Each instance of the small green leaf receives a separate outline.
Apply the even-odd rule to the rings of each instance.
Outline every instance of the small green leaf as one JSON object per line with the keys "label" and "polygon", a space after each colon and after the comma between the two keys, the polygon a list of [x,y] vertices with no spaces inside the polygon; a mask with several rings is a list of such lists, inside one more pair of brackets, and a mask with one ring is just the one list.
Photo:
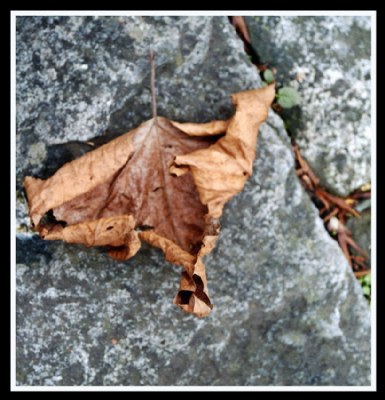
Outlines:
{"label": "small green leaf", "polygon": [[277,95],[278,103],[278,104],[282,106],[284,108],[290,108],[294,106],[299,104],[300,100],[300,97],[296,89],[289,87],[284,87],[280,89],[279,90]]}
{"label": "small green leaf", "polygon": [[370,273],[366,275],[365,275],[363,279],[363,283],[364,282],[369,285],[371,284],[371,275]]}
{"label": "small green leaf", "polygon": [[363,289],[363,293],[368,296],[370,295],[370,287],[366,286],[364,286]]}
{"label": "small green leaf", "polygon": [[264,80],[268,83],[271,83],[275,81],[275,77],[273,73],[270,69],[268,69],[264,71],[263,76]]}

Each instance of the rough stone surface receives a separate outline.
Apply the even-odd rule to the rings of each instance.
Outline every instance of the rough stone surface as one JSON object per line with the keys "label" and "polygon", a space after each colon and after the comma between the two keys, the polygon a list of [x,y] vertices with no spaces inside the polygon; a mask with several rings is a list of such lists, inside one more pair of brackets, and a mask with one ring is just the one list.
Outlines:
{"label": "rough stone surface", "polygon": [[292,130],[305,157],[321,179],[321,183],[337,194],[346,195],[363,184],[370,182],[370,143],[371,131],[370,70],[371,60],[370,17],[246,17],[250,29],[252,41],[262,60],[278,70],[276,77],[279,84],[298,88],[301,98],[301,106],[284,113],[288,126]]}
{"label": "rough stone surface", "polygon": [[359,246],[366,252],[369,257],[369,262],[370,264],[371,246],[371,214],[370,209],[362,213],[360,219],[354,218],[350,218],[347,223],[347,227],[351,230],[352,236]]}
{"label": "rough stone surface", "polygon": [[[17,380],[18,385],[368,385],[370,381],[370,315],[368,305],[337,244],[326,233],[315,209],[296,178],[290,144],[281,120],[273,112],[261,129],[253,175],[243,192],[229,202],[222,218],[222,231],[216,250],[206,258],[210,294],[215,306],[208,319],[198,319],[179,310],[171,301],[177,289],[180,269],[165,262],[159,251],[144,246],[135,258],[123,263],[113,261],[102,250],[40,240],[28,230],[22,191],[18,191],[17,280]],[[232,114],[227,96],[232,92],[261,85],[257,73],[242,52],[242,46],[224,17],[190,18],[116,18],[81,20],[76,19],[22,18],[18,23],[17,52],[18,62],[18,183],[26,172],[44,176],[65,161],[89,150],[82,141],[110,129],[112,135],[128,129],[149,116],[146,59],[148,35],[153,31],[153,46],[159,55],[159,106],[161,113],[175,118],[202,121]],[[38,78],[51,69],[50,76],[81,76],[80,88],[67,79],[47,82]],[[76,74],[75,64],[87,64],[90,75]],[[33,51],[40,51],[38,67],[33,64]],[[89,86],[95,85],[94,96],[89,93]],[[50,99],[43,108],[43,96]],[[138,71],[134,78],[127,71]],[[56,143],[74,141],[62,146]],[[88,41],[89,52],[84,52]]]}
{"label": "rough stone surface", "polygon": [[[17,139],[17,177],[18,193],[22,190],[22,176],[39,172],[42,177],[49,176],[59,165],[92,149],[90,145],[78,143],[103,134],[107,139],[130,130],[151,117],[149,50],[151,46],[156,52],[156,64],[158,104],[158,114],[180,121],[193,121],[200,122],[229,117],[232,111],[229,94],[254,87],[255,83],[249,76],[251,68],[244,53],[242,44],[225,18],[125,17],[117,18],[17,17]],[[23,197],[19,195],[18,218],[20,231],[28,230],[28,221]],[[59,144],[69,141],[75,141],[63,149]],[[48,166],[43,172],[40,167],[42,163]]]}

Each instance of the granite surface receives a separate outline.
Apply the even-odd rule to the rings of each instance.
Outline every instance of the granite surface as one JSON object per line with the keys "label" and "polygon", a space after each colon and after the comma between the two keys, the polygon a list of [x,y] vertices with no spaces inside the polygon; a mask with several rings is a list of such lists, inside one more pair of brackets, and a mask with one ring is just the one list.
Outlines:
{"label": "granite surface", "polygon": [[159,114],[181,120],[205,121],[228,116],[233,112],[229,98],[230,93],[262,85],[257,72],[245,56],[242,45],[225,17],[138,18],[17,17],[17,381],[19,385],[368,385],[370,381],[370,309],[335,240],[329,237],[312,204],[296,177],[290,142],[281,120],[272,111],[261,129],[253,175],[242,192],[227,204],[221,223],[222,232],[216,248],[206,259],[209,288],[214,307],[209,317],[201,319],[185,314],[171,303],[179,282],[179,268],[166,262],[158,250],[144,246],[134,258],[126,262],[115,262],[100,249],[90,249],[58,242],[44,242],[31,232],[21,184],[24,175],[48,176],[63,163],[90,150],[87,140],[100,135],[102,141],[128,130],[150,116],[148,53],[150,43],[157,54],[157,78]]}
{"label": "granite surface", "polygon": [[351,218],[348,220],[346,225],[351,232],[354,239],[359,246],[366,252],[368,259],[369,265],[371,262],[371,211],[372,210],[368,209],[361,213],[361,218]]}
{"label": "granite surface", "polygon": [[370,182],[371,142],[371,45],[371,24],[370,17],[363,16],[349,17],[338,16],[318,17],[278,17],[261,16],[246,18],[250,31],[252,42],[263,62],[277,69],[276,79],[279,85],[291,86],[298,89],[301,99],[300,105],[283,113],[287,125],[295,137],[304,157],[319,177],[322,184],[334,193],[345,196],[362,185]]}

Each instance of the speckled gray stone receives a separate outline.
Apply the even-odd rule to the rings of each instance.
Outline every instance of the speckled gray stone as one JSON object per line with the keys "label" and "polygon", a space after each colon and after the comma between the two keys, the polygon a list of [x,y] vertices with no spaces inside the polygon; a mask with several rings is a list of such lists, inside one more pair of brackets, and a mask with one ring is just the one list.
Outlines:
{"label": "speckled gray stone", "polygon": [[[328,236],[313,206],[296,178],[290,144],[281,120],[273,112],[261,129],[253,175],[242,192],[227,204],[222,221],[222,232],[216,248],[206,259],[210,294],[215,305],[209,317],[201,319],[185,314],[171,303],[178,286],[180,269],[166,262],[158,250],[144,246],[136,257],[126,262],[115,262],[100,249],[42,241],[27,228],[25,203],[20,189],[18,195],[17,276],[17,385],[366,385],[370,383],[370,314],[368,305],[336,242]],[[232,92],[261,85],[256,70],[242,53],[242,45],[224,17],[187,18],[101,18],[84,21],[75,19],[23,18],[18,24],[18,69],[18,180],[28,171],[40,176],[52,172],[53,167],[88,150],[84,140],[108,130],[107,137],[128,129],[149,116],[146,57],[149,36],[153,35],[153,47],[158,53],[159,106],[161,113],[175,118],[201,121],[232,114],[228,96]],[[87,64],[91,75],[84,75],[81,91],[65,81],[44,83],[44,91],[50,99],[45,109],[38,94],[41,82],[36,79],[42,72],[34,67],[31,59],[34,47],[40,50],[40,67],[55,70],[49,76],[62,76],[61,67],[75,72],[74,64]],[[119,86],[114,81],[118,60],[138,71],[135,79],[121,71]],[[95,98],[89,94],[90,80],[97,86]],[[87,61],[81,54],[87,43],[91,50]],[[73,140],[62,147],[53,144]],[[113,41],[97,39],[111,35]],[[77,105],[83,102],[85,106],[80,113]],[[21,70],[30,70],[22,76]]]}
{"label": "speckled gray stone", "polygon": [[366,252],[369,257],[368,261],[370,265],[371,245],[371,214],[370,209],[365,211],[361,214],[361,218],[357,218],[351,217],[347,222],[347,227],[351,230],[352,236],[359,246]]}
{"label": "speckled gray stone", "polygon": [[278,70],[276,77],[278,83],[298,88],[301,98],[301,105],[284,113],[288,125],[293,132],[304,156],[320,178],[322,184],[332,191],[340,195],[346,195],[363,184],[370,182],[370,157],[371,118],[370,77],[371,38],[370,17],[292,17],[288,16],[278,17],[246,17],[253,43],[262,60]]}
{"label": "speckled gray stone", "polygon": [[[252,67],[243,51],[243,46],[225,17],[220,18],[124,17],[84,18],[80,17],[17,17],[17,139],[17,175],[18,193],[21,189],[23,175],[38,173],[48,177],[62,163],[91,149],[88,145],[77,143],[101,135],[111,136],[128,131],[151,117],[149,52],[151,46],[156,53],[156,63],[158,103],[158,114],[180,121],[193,121],[200,122],[229,117],[232,111],[229,94],[254,87],[255,81],[250,76]],[[23,196],[18,196],[18,212],[19,230],[27,230],[28,222]],[[39,168],[48,154],[50,164],[43,173]],[[76,142],[62,151],[57,145],[69,141]],[[50,154],[46,153],[50,145]],[[253,70],[252,77],[257,77]]]}

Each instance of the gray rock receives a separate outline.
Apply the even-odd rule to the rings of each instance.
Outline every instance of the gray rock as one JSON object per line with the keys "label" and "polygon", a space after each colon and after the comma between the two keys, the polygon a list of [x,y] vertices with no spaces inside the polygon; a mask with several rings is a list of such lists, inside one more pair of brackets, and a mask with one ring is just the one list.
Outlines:
{"label": "gray rock", "polygon": [[[26,219],[21,191],[18,204],[19,228],[17,243],[17,379],[18,385],[366,385],[370,383],[370,322],[368,305],[338,246],[325,231],[315,209],[296,178],[290,144],[281,120],[273,112],[261,129],[253,175],[242,192],[227,204],[222,221],[222,232],[216,248],[206,259],[210,294],[215,306],[209,317],[201,319],[185,314],[171,303],[178,286],[180,269],[165,262],[159,250],[145,247],[129,262],[115,262],[100,249],[43,241],[21,226]],[[54,25],[51,18],[25,18],[18,22],[18,58],[27,60],[33,45],[51,60],[61,59],[62,66],[85,62],[93,73],[85,81],[100,82],[96,86],[103,88],[94,98],[84,89],[69,88],[67,96],[48,103],[48,110],[58,116],[68,112],[68,119],[57,120],[38,107],[41,100],[36,97],[38,71],[26,75],[18,87],[19,108],[25,107],[22,120],[31,124],[27,131],[18,125],[18,171],[20,180],[25,170],[47,175],[46,162],[58,164],[89,149],[82,141],[109,129],[107,137],[128,129],[149,115],[145,44],[150,31],[159,33],[152,45],[159,55],[158,87],[161,113],[175,118],[201,121],[230,115],[232,111],[227,98],[230,93],[261,84],[255,68],[245,59],[240,42],[224,17],[187,18],[101,18],[78,22],[75,18],[60,20]],[[121,91],[113,81],[115,62],[120,57],[133,65],[132,70],[142,71],[135,82],[122,74],[119,78],[126,89]],[[47,84],[45,91],[52,99],[65,91],[66,82]],[[99,55],[91,61],[78,58],[87,40]],[[97,38],[115,34],[114,40],[99,43]],[[83,101],[87,104],[80,114],[75,106]],[[60,147],[53,145],[69,140],[76,141]],[[122,48],[112,45],[114,41],[126,43]],[[39,132],[39,120],[46,121]],[[61,67],[55,67],[57,77]]]}
{"label": "gray rock", "polygon": [[361,214],[361,218],[350,218],[347,222],[347,226],[351,231],[353,238],[360,247],[366,252],[369,257],[369,262],[370,264],[371,244],[371,214],[370,209]]}
{"label": "gray rock", "polygon": [[276,77],[279,84],[297,88],[301,97],[301,106],[283,113],[289,127],[295,136],[304,156],[320,178],[322,184],[332,191],[340,195],[347,195],[356,188],[370,181],[370,143],[371,131],[370,65],[371,44],[370,17],[265,17],[246,17],[253,43],[262,60],[278,70]]}
{"label": "gray rock", "polygon": [[[23,176],[39,173],[43,178],[51,175],[61,164],[92,149],[89,145],[78,142],[89,140],[96,136],[104,135],[106,140],[133,128],[151,117],[149,52],[151,47],[156,51],[156,59],[158,114],[180,121],[193,121],[200,122],[229,117],[232,111],[229,94],[254,87],[255,83],[249,76],[252,68],[244,52],[242,43],[235,35],[226,18],[132,17],[111,18],[71,17],[17,17],[17,134],[16,143],[18,159],[17,170],[19,232],[28,231],[27,209],[21,193]],[[74,141],[63,149],[59,144],[69,141]],[[41,170],[42,163],[48,166],[45,170]]]}

